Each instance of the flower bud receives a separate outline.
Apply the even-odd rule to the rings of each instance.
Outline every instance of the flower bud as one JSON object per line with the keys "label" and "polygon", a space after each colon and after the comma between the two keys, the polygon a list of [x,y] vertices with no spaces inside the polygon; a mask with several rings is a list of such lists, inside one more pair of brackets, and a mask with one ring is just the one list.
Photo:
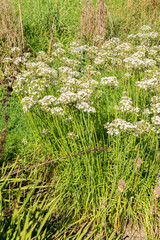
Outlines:
{"label": "flower bud", "polygon": [[126,185],[123,179],[121,179],[118,184],[118,189],[120,193],[123,193],[125,189]]}

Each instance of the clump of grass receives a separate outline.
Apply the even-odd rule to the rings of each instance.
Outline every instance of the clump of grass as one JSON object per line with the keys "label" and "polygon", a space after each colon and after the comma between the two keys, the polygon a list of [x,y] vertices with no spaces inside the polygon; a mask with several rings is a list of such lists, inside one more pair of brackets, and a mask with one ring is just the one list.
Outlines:
{"label": "clump of grass", "polygon": [[[102,44],[106,38],[107,37],[109,37],[107,27],[110,27],[111,36],[113,31],[113,26],[112,19],[110,14],[106,3],[105,0],[98,0],[96,3],[96,8],[94,5],[92,1],[93,0],[88,0],[84,5],[84,6],[81,12],[80,26],[78,35],[78,39],[85,42],[92,42],[94,37],[99,36],[101,39],[102,40],[98,42],[98,44]],[[106,23],[108,22],[109,24]]]}
{"label": "clump of grass", "polygon": [[80,23],[79,34],[78,38],[86,40],[91,41],[93,38],[95,27],[95,11],[94,6],[92,2],[92,0],[87,0],[85,4],[83,10],[82,8]]}
{"label": "clump of grass", "polygon": [[[9,31],[10,34],[19,34],[18,41],[20,45],[24,43],[30,47],[33,51],[48,50],[52,34],[56,42],[60,41],[68,45],[72,41],[76,39],[84,39],[87,37],[88,40],[92,42],[95,31],[95,35],[105,36],[106,39],[112,36],[122,37],[125,38],[128,33],[135,33],[143,24],[150,25],[155,30],[159,30],[159,22],[158,17],[159,8],[159,3],[154,0],[150,1],[142,1],[138,0],[134,1],[129,0],[121,1],[114,0],[105,2],[105,0],[95,1],[87,0],[89,1],[78,1],[80,0],[72,1],[66,0],[48,1],[43,1],[35,0],[34,2],[30,0],[26,1],[22,0],[20,1],[16,0],[14,3],[10,2],[8,10],[12,8],[16,9],[16,19],[14,24],[9,24],[13,31]],[[6,25],[1,29],[10,29]],[[2,0],[6,4],[1,4],[7,6],[7,1]],[[14,29],[16,25],[18,27],[18,31]],[[1,16],[6,15],[4,10]],[[53,26],[53,18],[54,20],[54,29]],[[13,38],[8,35],[9,39]]]}
{"label": "clump of grass", "polygon": [[[102,43],[103,43],[105,39],[111,37],[113,33],[113,21],[106,2],[105,0],[98,0],[96,6],[96,11],[95,30],[94,35],[97,36],[101,36],[103,40]],[[107,29],[108,28],[110,29]]]}
{"label": "clump of grass", "polygon": [[134,33],[138,30],[140,26],[145,25],[150,25],[156,31],[158,31],[159,27],[159,18],[158,13],[160,10],[160,6],[158,1],[152,0],[147,0],[143,1],[137,0],[136,1],[132,0],[120,1],[114,0],[109,2],[108,4],[109,10],[110,10],[113,21],[114,29],[114,33],[116,36],[125,38],[128,33]]}
{"label": "clump of grass", "polygon": [[[115,239],[125,234],[125,226],[131,224],[136,226],[140,223],[145,226],[145,234],[149,236],[156,236],[153,230],[150,234],[148,230],[157,220],[157,215],[151,214],[149,210],[154,198],[153,189],[155,185],[159,163],[159,109],[159,101],[158,92],[159,81],[158,58],[159,50],[158,43],[160,34],[152,32],[150,26],[143,26],[140,33],[129,35],[126,43],[117,38],[113,38],[97,46],[80,45],[74,41],[67,49],[60,43],[54,43],[50,56],[43,52],[39,52],[35,58],[26,53],[20,58],[10,59],[13,66],[22,61],[22,72],[18,74],[13,88],[21,102],[35,139],[41,143],[41,148],[50,155],[49,163],[41,163],[27,167],[24,171],[32,174],[35,169],[35,175],[48,182],[53,181],[54,189],[52,193],[52,199],[59,199],[54,210],[56,217],[55,224],[57,231],[46,228],[45,237],[51,236],[57,239],[82,239],[86,237],[92,239],[101,238]],[[39,174],[44,173],[45,169],[48,173],[44,178]],[[46,215],[54,216],[46,211]],[[10,60],[4,59],[4,64]],[[33,236],[37,235],[36,228]],[[17,169],[12,177],[18,173]],[[23,173],[23,167],[19,172]],[[40,169],[38,174],[36,169]]]}
{"label": "clump of grass", "polygon": [[[97,19],[99,36],[93,46],[81,45],[75,42],[66,47],[59,43],[62,39],[66,44],[78,33],[78,27],[69,38],[72,24],[65,14],[69,12],[68,8],[72,2],[67,1],[67,7],[66,11],[61,1],[57,1],[55,9],[49,11],[51,17],[47,18],[48,4],[40,19],[35,13],[38,5],[40,15],[44,5],[35,1],[31,19],[27,19],[24,9],[30,1],[25,2],[21,1],[21,7],[25,38],[27,31],[34,30],[34,36],[29,43],[37,50],[45,43],[43,49],[49,50],[49,55],[42,51],[31,57],[31,53],[25,53],[17,57],[3,59],[2,65],[4,69],[3,76],[8,77],[14,67],[21,66],[21,72],[16,72],[17,77],[14,86],[14,90],[23,106],[23,110],[38,147],[32,143],[30,139],[22,139],[24,146],[23,151],[12,164],[4,163],[1,168],[0,205],[1,224],[0,237],[7,239],[82,239],[123,239],[130,225],[137,230],[139,225],[144,238],[158,239],[159,207],[159,184],[156,185],[159,166],[159,136],[160,132],[159,87],[160,79],[159,66],[159,33],[151,32],[150,26],[143,26],[140,33],[132,34],[123,42],[117,38],[109,39],[102,44],[102,34],[106,37],[110,35],[104,27],[105,19],[110,18],[106,13],[111,13],[113,23],[110,27],[114,34],[125,34],[130,23],[135,30],[138,26],[136,14],[134,15],[135,23],[128,17],[126,28],[121,33],[116,32],[116,20],[122,19],[126,23],[124,3],[132,4],[132,1],[114,1],[106,3],[102,1],[97,1]],[[92,42],[96,25],[83,28],[82,37]],[[83,21],[91,24],[92,20],[96,18],[93,3],[89,1],[91,12],[87,21],[87,14]],[[42,20],[50,22],[42,28]],[[142,3],[135,1],[135,9]],[[119,9],[112,8],[116,2]],[[33,33],[29,32],[27,42]],[[36,33],[40,39],[37,45]],[[147,1],[143,1],[144,5],[151,4]],[[141,25],[144,20],[141,14]],[[153,205],[153,212],[149,211]],[[39,28],[35,25],[40,22]],[[146,9],[147,14],[151,8]],[[23,138],[20,133],[18,138]],[[33,18],[35,22],[31,25]],[[67,24],[63,22],[68,19]],[[58,42],[52,44],[53,40]],[[138,13],[142,14],[138,8]]]}
{"label": "clump of grass", "polygon": [[[2,166],[1,171],[0,202],[0,222],[1,226],[0,233],[0,237],[3,239],[24,239],[29,240],[33,238],[40,239],[45,239],[50,237],[54,235],[55,231],[52,228],[52,224],[48,221],[55,221],[56,217],[53,213],[60,198],[60,196],[53,200],[51,190],[54,186],[52,183],[48,184],[42,181],[42,174],[35,174],[35,171],[28,174],[22,174],[13,178],[11,176],[12,171],[18,166],[17,161],[11,166]],[[9,171],[7,177],[4,177],[7,171]]]}
{"label": "clump of grass", "polygon": [[15,8],[14,8],[12,0],[2,0],[0,4],[0,23],[1,27],[0,32],[0,40],[1,50],[0,48],[1,53],[4,52],[4,48],[9,48],[9,49],[13,47],[21,47],[22,45],[22,37],[23,35],[21,33],[20,22],[18,17],[16,14]]}

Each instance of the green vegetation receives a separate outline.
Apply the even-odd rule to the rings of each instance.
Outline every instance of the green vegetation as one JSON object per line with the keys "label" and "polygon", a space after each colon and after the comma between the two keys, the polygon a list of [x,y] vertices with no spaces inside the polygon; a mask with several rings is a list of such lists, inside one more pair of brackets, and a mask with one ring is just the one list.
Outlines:
{"label": "green vegetation", "polygon": [[[88,239],[130,239],[133,234],[142,239],[160,239],[159,225],[160,221],[160,178],[159,174],[160,156],[159,144],[160,132],[160,41],[158,13],[160,9],[159,3],[155,1],[119,1],[115,0],[106,2],[102,0],[92,2],[57,0],[14,1],[11,6],[11,0],[2,3],[2,8],[6,9],[0,19],[3,25],[0,37],[1,51],[0,127],[0,227],[0,239],[26,240],[37,239],[73,239],[77,240]],[[7,16],[9,12],[17,25],[13,26]],[[13,28],[19,30],[16,35],[12,35]]]}

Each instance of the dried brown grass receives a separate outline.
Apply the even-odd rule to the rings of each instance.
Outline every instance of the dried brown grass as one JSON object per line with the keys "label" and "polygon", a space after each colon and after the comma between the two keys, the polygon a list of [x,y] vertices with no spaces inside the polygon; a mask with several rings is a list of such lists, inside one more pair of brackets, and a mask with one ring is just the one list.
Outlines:
{"label": "dried brown grass", "polygon": [[139,2],[141,9],[143,8],[145,12],[146,16],[150,17],[152,21],[153,24],[155,20],[156,21],[157,21],[157,17],[159,17],[160,5],[160,1],[158,0],[143,0],[141,3],[141,1]]}
{"label": "dried brown grass", "polygon": [[83,40],[87,41],[85,40],[91,41],[91,40],[93,37],[95,26],[95,19],[96,21],[95,15],[95,11],[94,6],[92,2],[92,0],[87,0],[81,13],[80,25],[78,37],[79,39]]}
{"label": "dried brown grass", "polygon": [[105,38],[106,35],[108,35],[108,31],[107,29],[108,23],[110,24],[110,28],[111,34],[112,36],[113,28],[112,19],[110,13],[109,13],[107,5],[105,0],[99,0],[97,1],[96,14],[96,27],[94,33],[94,35],[98,35],[102,37],[103,38]]}
{"label": "dried brown grass", "polygon": [[[134,10],[138,11],[138,12],[142,10],[144,11],[142,13],[151,17],[154,17],[155,16],[155,12],[157,13],[158,10],[160,10],[160,1],[158,0],[143,0],[139,1],[141,0],[136,1],[132,0],[128,0],[128,6],[131,11]],[[151,13],[152,15],[152,16],[150,15]]]}
{"label": "dried brown grass", "polygon": [[[121,11],[122,18],[126,17],[127,22],[126,22],[132,29],[132,27],[134,28],[139,22],[141,23],[148,22],[146,23],[152,27],[158,27],[158,23],[160,19],[160,14],[159,16],[160,8],[160,1],[158,0],[128,0],[127,2],[127,6],[126,13],[128,14],[123,15],[123,11]],[[157,29],[156,29],[154,30],[159,30]]]}
{"label": "dried brown grass", "polygon": [[[107,28],[109,25],[111,34],[112,36],[113,25],[111,16],[108,10],[108,8],[105,0],[98,0],[96,4],[96,9],[94,6],[92,0],[87,0],[85,3],[84,8],[82,9],[80,22],[80,26],[79,30],[78,39],[84,41],[92,41],[94,36],[101,36],[104,40],[107,35],[108,35],[108,30]],[[100,44],[104,41],[102,41],[98,43]]]}
{"label": "dried brown grass", "polygon": [[16,15],[12,0],[1,0],[0,5],[0,45],[1,51],[2,51],[7,48],[7,49],[13,47],[20,47],[24,45],[24,41],[22,29],[22,22],[21,22],[19,17]]}

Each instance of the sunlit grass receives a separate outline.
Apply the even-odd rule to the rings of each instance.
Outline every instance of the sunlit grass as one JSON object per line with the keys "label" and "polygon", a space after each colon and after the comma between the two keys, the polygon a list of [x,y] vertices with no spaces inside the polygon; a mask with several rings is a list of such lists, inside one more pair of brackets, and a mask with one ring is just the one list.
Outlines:
{"label": "sunlit grass", "polygon": [[[6,162],[1,165],[0,185],[0,239],[55,239],[59,240],[72,239],[122,239],[126,236],[128,227],[132,225],[136,228],[141,227],[143,233],[149,239],[159,239],[159,198],[160,194],[159,177],[159,160],[160,156],[159,145],[159,57],[159,33],[156,37],[149,35],[134,35],[132,41],[126,37],[124,45],[116,39],[109,40],[102,46],[94,47],[89,42],[88,46],[74,45],[69,45],[76,37],[78,30],[78,20],[82,6],[78,2],[66,1],[48,2],[35,0],[32,6],[30,1],[21,1],[22,17],[26,42],[33,51],[48,50],[53,17],[56,13],[56,27],[54,31],[54,42],[61,42],[65,44],[60,47],[52,45],[50,53],[41,52],[30,55],[23,55],[18,59],[13,48],[11,52],[12,59],[3,58],[1,65],[4,79],[14,73],[16,78],[13,87],[14,91],[11,98],[10,114],[11,118],[8,125],[9,132],[3,155]],[[144,6],[138,1],[133,2],[119,1],[108,1],[108,7],[114,21],[114,36],[120,36],[124,38],[128,32],[132,33],[151,18],[152,8],[151,1]],[[130,6],[134,6],[134,12],[130,11]],[[156,29],[159,21],[152,25]],[[137,59],[132,55],[136,53],[138,55]],[[150,82],[152,78],[156,79],[154,83]],[[28,9],[32,10],[29,17]],[[135,15],[140,16],[141,22]],[[14,163],[7,161],[14,159]],[[142,33],[149,34],[148,30]],[[5,125],[4,119],[0,122]],[[16,72],[19,67],[21,72]]]}

